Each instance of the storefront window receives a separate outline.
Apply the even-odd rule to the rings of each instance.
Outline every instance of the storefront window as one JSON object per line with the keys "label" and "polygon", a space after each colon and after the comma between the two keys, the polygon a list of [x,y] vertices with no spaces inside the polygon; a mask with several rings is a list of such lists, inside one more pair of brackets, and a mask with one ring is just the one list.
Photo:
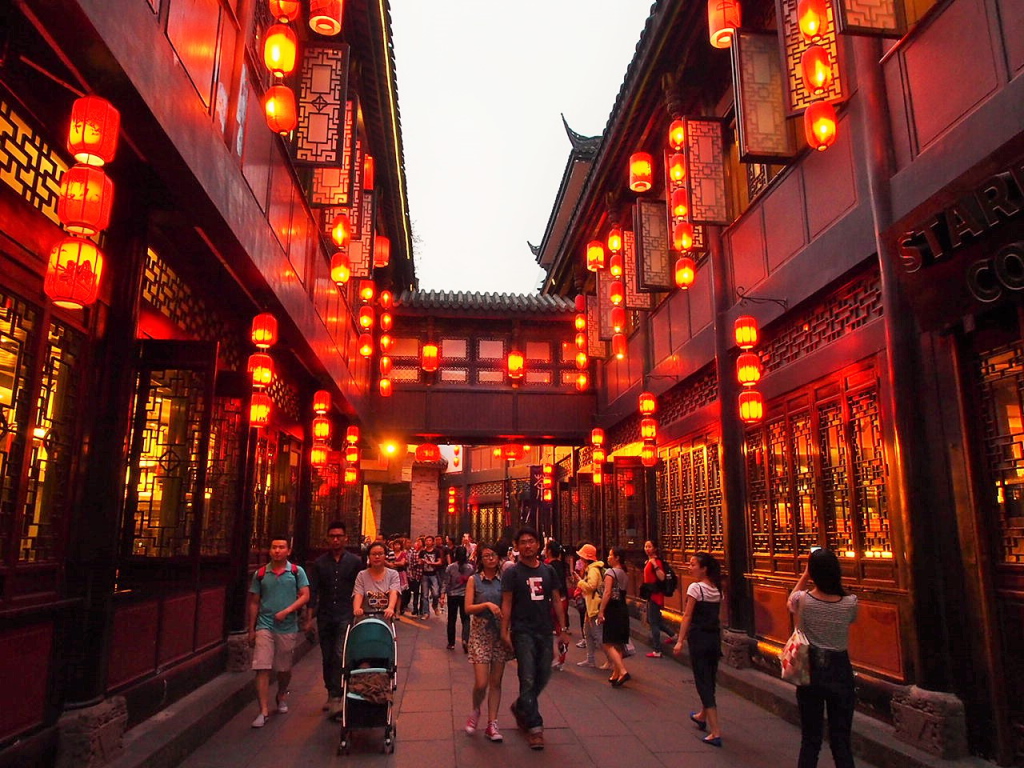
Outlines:
{"label": "storefront window", "polygon": [[722,497],[719,458],[720,445],[717,436],[705,434],[691,437],[661,451],[663,468],[659,473],[659,527],[662,551],[679,552],[685,557],[699,551],[721,553],[724,549],[724,533],[722,517]]}

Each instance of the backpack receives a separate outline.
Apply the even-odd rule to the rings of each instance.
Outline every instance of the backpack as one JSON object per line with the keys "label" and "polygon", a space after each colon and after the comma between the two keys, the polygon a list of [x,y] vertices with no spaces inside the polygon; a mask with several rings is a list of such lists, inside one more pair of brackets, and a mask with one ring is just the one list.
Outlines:
{"label": "backpack", "polygon": [[[262,582],[267,572],[267,565],[263,565],[257,570],[255,575],[258,582]],[[299,568],[295,563],[291,563],[290,571],[293,576],[297,578]]]}
{"label": "backpack", "polygon": [[675,592],[678,586],[678,577],[667,562],[662,561],[662,568],[665,576],[664,580],[660,582],[661,592],[666,596],[672,596]]}

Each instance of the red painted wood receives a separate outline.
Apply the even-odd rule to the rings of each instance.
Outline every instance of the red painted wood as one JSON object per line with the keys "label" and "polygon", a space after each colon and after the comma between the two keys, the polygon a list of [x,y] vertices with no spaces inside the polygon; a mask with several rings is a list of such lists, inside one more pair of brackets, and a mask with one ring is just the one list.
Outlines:
{"label": "red painted wood", "polygon": [[107,688],[113,689],[153,671],[156,663],[157,630],[159,618],[159,602],[154,599],[142,603],[122,606],[115,609],[110,650]]}
{"label": "red painted wood", "polygon": [[50,672],[50,660],[53,643],[53,624],[47,623],[0,632],[0,680],[11,681],[18,680],[17,690],[10,690],[0,710],[0,741],[43,723]]}
{"label": "red painted wood", "polygon": [[163,665],[175,660],[182,658],[192,652],[194,646],[195,630],[195,617],[197,598],[195,593],[166,598],[161,607],[161,621],[159,639],[158,664]]}
{"label": "red painted wood", "polygon": [[224,587],[213,588],[200,592],[195,647],[201,649],[224,640],[224,622],[226,591]]}

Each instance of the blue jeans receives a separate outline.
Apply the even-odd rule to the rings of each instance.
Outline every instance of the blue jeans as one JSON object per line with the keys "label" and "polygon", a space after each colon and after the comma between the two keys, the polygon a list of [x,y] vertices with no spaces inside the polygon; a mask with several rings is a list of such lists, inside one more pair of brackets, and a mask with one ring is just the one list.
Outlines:
{"label": "blue jeans", "polygon": [[553,656],[552,638],[550,634],[536,635],[525,632],[513,632],[512,639],[517,662],[519,685],[519,698],[512,704],[524,727],[531,731],[540,730],[543,726],[543,720],[538,709],[538,697],[547,684],[551,676]]}
{"label": "blue jeans", "polygon": [[663,620],[661,607],[652,600],[648,600],[646,609],[648,622],[651,630],[652,645],[654,651],[661,651],[660,633],[664,632],[666,636],[671,637],[671,633],[665,625]]}
{"label": "blue jeans", "polygon": [[438,609],[440,593],[440,576],[436,573],[431,574],[424,574],[420,586],[422,611],[423,614],[429,614],[430,608]]}

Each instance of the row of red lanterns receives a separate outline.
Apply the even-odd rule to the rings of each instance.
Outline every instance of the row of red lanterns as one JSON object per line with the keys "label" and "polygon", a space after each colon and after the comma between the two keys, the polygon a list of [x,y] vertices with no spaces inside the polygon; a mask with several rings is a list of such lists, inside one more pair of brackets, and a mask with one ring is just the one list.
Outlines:
{"label": "row of red lanterns", "polygon": [[[809,94],[813,97],[826,92],[834,79],[834,64],[827,49],[818,43],[828,27],[830,11],[829,0],[801,0],[797,9],[797,23],[804,40],[811,44],[801,56],[800,67],[802,81]],[[805,137],[809,146],[818,151],[824,151],[836,141],[838,120],[833,103],[819,98],[808,105],[804,113]]]}
{"label": "row of red lanterns", "polygon": [[266,351],[278,341],[278,323],[275,316],[267,311],[256,315],[253,319],[251,329],[251,339],[258,351],[250,356],[247,368],[252,380],[253,391],[250,398],[250,426],[259,429],[268,425],[273,403],[266,389],[273,379],[274,371],[273,360]]}
{"label": "row of red lanterns", "polygon": [[576,332],[574,340],[577,351],[576,356],[576,365],[578,370],[575,380],[575,386],[578,391],[585,391],[589,385],[589,366],[586,303],[586,295],[578,294],[575,298],[575,304],[574,327]]}
{"label": "row of red lanterns", "polygon": [[744,388],[738,399],[738,408],[741,421],[750,424],[757,423],[763,418],[764,406],[762,394],[754,388],[760,381],[763,371],[763,366],[759,355],[751,351],[759,342],[759,328],[755,317],[746,315],[737,318],[734,325],[734,334],[737,346],[744,351],[737,357],[737,379]]}
{"label": "row of red lanterns", "polygon": [[690,254],[694,244],[694,229],[690,217],[690,209],[687,185],[688,165],[686,150],[686,122],[678,115],[673,118],[668,133],[666,160],[666,190],[668,195],[671,242],[673,249],[679,253],[674,266],[674,279],[677,287],[686,290],[693,284],[696,274],[696,265]]}
{"label": "row of red lanterns", "polygon": [[642,443],[641,454],[641,464],[646,467],[654,467],[657,462],[656,450],[658,433],[658,421],[654,418],[657,411],[657,400],[654,394],[648,391],[643,391],[638,397],[638,409],[641,416],[640,428]]}

